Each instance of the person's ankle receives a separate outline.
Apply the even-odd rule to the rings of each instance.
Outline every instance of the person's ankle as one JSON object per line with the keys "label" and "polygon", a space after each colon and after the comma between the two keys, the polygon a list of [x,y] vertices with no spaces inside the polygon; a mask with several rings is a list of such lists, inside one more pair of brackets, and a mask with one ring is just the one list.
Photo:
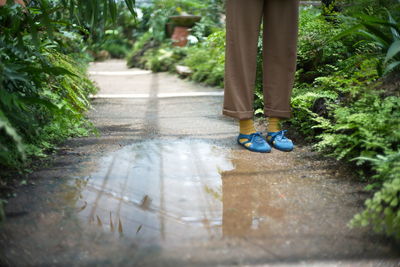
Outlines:
{"label": "person's ankle", "polygon": [[239,120],[239,128],[240,128],[239,132],[242,134],[249,135],[256,132],[253,119],[242,119],[244,120]]}
{"label": "person's ankle", "polygon": [[267,120],[267,132],[277,132],[281,130],[280,124],[281,120],[280,118],[276,117],[268,117]]}

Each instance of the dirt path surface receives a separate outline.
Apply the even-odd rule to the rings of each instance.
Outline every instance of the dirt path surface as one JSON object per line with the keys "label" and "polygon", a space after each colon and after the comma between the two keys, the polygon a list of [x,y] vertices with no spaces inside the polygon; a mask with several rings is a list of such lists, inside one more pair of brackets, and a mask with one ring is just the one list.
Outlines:
{"label": "dirt path surface", "polygon": [[[147,71],[126,68],[123,61],[114,60],[90,65],[90,73],[101,89],[88,115],[100,130],[100,136],[73,139],[64,143],[51,165],[32,174],[35,184],[21,187],[5,209],[9,217],[0,230],[1,263],[8,266],[201,266],[262,264],[332,266],[398,266],[399,258],[394,244],[368,229],[349,229],[346,225],[353,215],[361,209],[363,201],[367,196],[363,191],[363,185],[355,181],[352,171],[311,151],[309,147],[297,145],[294,151],[287,153],[274,150],[268,154],[255,153],[245,150],[236,143],[237,123],[221,114],[222,100],[222,89],[201,86],[166,73],[153,74]],[[257,130],[266,130],[260,124]]]}

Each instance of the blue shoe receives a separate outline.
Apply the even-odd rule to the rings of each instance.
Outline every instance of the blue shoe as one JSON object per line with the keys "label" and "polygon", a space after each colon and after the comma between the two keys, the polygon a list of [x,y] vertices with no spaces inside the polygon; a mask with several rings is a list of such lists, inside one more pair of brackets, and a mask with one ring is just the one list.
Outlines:
{"label": "blue shoe", "polygon": [[[273,147],[279,150],[284,151],[291,151],[294,149],[294,145],[292,141],[285,136],[285,133],[288,131],[286,130],[280,130],[282,131],[274,132],[268,132],[266,138],[267,142]],[[268,137],[271,136],[271,138]]]}
{"label": "blue shoe", "polygon": [[[269,152],[271,151],[271,147],[266,141],[263,137],[261,132],[256,132],[249,135],[241,134],[237,137],[237,142],[244,147],[249,150],[255,152],[259,152],[264,153]],[[247,141],[241,142],[240,143],[240,139],[247,139]],[[252,143],[248,146],[246,146],[247,143]]]}

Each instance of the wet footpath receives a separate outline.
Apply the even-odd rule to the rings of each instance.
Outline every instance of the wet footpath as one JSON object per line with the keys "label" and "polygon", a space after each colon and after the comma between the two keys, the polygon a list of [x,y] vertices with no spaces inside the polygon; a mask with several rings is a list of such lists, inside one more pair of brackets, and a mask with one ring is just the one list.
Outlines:
{"label": "wet footpath", "polygon": [[[61,145],[51,164],[33,173],[31,178],[35,183],[21,186],[6,207],[8,218],[0,229],[1,266],[236,266],[252,265],[303,266],[400,266],[399,248],[392,242],[366,228],[350,229],[347,224],[354,214],[360,211],[367,195],[363,190],[364,184],[357,182],[354,171],[312,151],[309,146],[298,144],[293,152],[274,151],[264,154],[247,151],[236,143],[238,127],[236,121],[221,114],[223,89],[199,85],[167,73],[154,73],[138,69],[126,69],[124,61],[112,60],[90,65],[90,76],[101,89],[92,101],[93,107],[88,114],[100,132],[99,136],[71,139]],[[265,127],[259,123],[258,130],[265,132]]]}

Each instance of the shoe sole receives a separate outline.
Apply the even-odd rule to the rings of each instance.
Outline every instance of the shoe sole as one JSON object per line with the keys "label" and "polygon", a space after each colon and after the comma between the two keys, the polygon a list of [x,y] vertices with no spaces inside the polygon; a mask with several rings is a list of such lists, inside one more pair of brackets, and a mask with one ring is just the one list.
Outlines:
{"label": "shoe sole", "polygon": [[285,150],[277,148],[272,144],[268,142],[269,145],[273,148],[279,151],[286,152],[290,152],[294,150],[294,146],[291,150]]}
{"label": "shoe sole", "polygon": [[270,150],[266,151],[259,151],[253,150],[247,147],[243,144],[238,141],[237,142],[238,144],[243,147],[247,150],[251,151],[251,152],[266,153],[270,153],[272,149],[272,147]]}

